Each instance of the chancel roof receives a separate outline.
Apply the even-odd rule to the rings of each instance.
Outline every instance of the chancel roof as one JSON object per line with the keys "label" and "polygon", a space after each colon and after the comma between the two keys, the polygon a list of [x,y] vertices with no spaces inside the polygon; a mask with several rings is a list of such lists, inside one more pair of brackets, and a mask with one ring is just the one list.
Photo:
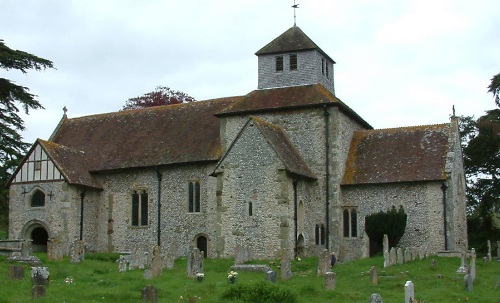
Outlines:
{"label": "chancel roof", "polygon": [[269,43],[258,51],[256,53],[257,56],[271,54],[305,51],[312,50],[316,50],[334,63],[336,62],[332,59],[319,47],[297,26],[293,26],[282,34]]}
{"label": "chancel roof", "polygon": [[213,114],[232,104],[239,97],[230,97],[189,103],[123,111],[82,117],[65,120],[52,138],[52,142],[56,144],[78,152],[73,153],[75,163],[78,163],[80,153],[84,154],[87,160],[86,167],[90,172],[172,164],[177,163],[208,161],[217,161],[220,156],[219,120]]}
{"label": "chancel roof", "polygon": [[432,125],[387,129],[356,131],[351,143],[342,184],[346,185],[403,182],[439,180],[446,180],[445,169],[446,157],[448,150],[448,139],[450,135],[450,125],[446,124]]}

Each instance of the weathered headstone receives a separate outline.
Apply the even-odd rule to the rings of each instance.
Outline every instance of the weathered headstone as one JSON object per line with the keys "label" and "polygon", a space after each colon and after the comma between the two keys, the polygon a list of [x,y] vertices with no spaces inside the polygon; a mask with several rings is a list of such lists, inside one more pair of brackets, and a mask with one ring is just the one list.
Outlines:
{"label": "weathered headstone", "polygon": [[389,252],[389,263],[391,266],[396,264],[397,262],[397,253],[395,248],[393,247],[392,247]]}
{"label": "weathered headstone", "polygon": [[336,288],[336,274],[333,272],[326,272],[324,278],[324,284],[326,289],[332,290]]}
{"label": "weathered headstone", "polygon": [[403,264],[404,262],[404,258],[402,249],[399,246],[396,251],[397,264]]}
{"label": "weathered headstone", "polygon": [[44,285],[34,285],[32,288],[32,299],[35,300],[39,298],[45,297],[46,293],[46,290]]}
{"label": "weathered headstone", "polygon": [[472,278],[470,274],[466,274],[464,277],[464,282],[465,290],[469,292],[473,291],[473,282]]}
{"label": "weathered headstone", "polygon": [[369,303],[383,303],[383,301],[381,295],[377,293],[375,293],[371,295]]}
{"label": "weathered headstone", "polygon": [[389,246],[389,242],[387,234],[384,234],[383,237],[383,251],[387,251],[385,250],[389,251],[390,247]]}
{"label": "weathered headstone", "polygon": [[244,264],[244,263],[249,261],[252,260],[252,252],[250,247],[237,244],[235,251],[235,264]]}
{"label": "weathered headstone", "polygon": [[20,280],[24,279],[25,268],[23,266],[9,265],[8,272],[8,278],[12,280]]}
{"label": "weathered headstone", "polygon": [[433,269],[437,268],[437,261],[434,259],[432,259],[431,262],[431,268]]}
{"label": "weathered headstone", "polygon": [[173,255],[171,254],[167,254],[166,259],[166,268],[170,270],[174,268],[175,259]]}
{"label": "weathered headstone", "polygon": [[489,240],[487,240],[487,254],[488,262],[491,262],[492,256],[491,241]]}
{"label": "weathered headstone", "polygon": [[412,262],[411,261],[411,250],[410,248],[406,248],[404,252],[404,263]]}
{"label": "weathered headstone", "polygon": [[187,273],[188,277],[195,277],[196,273],[203,273],[203,254],[197,247],[193,248],[191,245],[187,258]]}
{"label": "weathered headstone", "polygon": [[461,257],[461,264],[459,268],[457,269],[456,273],[459,274],[466,274],[468,270],[467,267],[466,263],[466,259],[467,257],[465,252],[464,252]]}
{"label": "weathered headstone", "polygon": [[154,277],[153,276],[151,269],[146,269],[144,272],[143,277],[144,275],[144,279],[149,280],[150,280]]}
{"label": "weathered headstone", "polygon": [[48,285],[49,283],[49,278],[50,274],[48,268],[49,267],[32,267],[31,270],[31,275],[32,285]]}
{"label": "weathered headstone", "polygon": [[119,259],[115,262],[118,262],[118,266],[119,272],[126,272],[127,270],[127,259],[124,255],[120,255]]}
{"label": "weathered headstone", "polygon": [[324,249],[319,256],[318,261],[317,275],[319,276],[324,275],[328,272],[330,271],[331,254],[330,253],[327,249]]}
{"label": "weathered headstone", "polygon": [[271,282],[276,283],[278,282],[278,276],[277,272],[271,270],[267,272],[266,273],[266,280]]}
{"label": "weathered headstone", "polygon": [[291,263],[291,258],[288,252],[283,250],[282,257],[280,264],[281,274],[281,278],[284,280],[288,280],[292,278]]}
{"label": "weathered headstone", "polygon": [[373,285],[377,285],[378,283],[378,275],[376,266],[372,266],[370,270],[370,278],[371,282]]}
{"label": "weathered headstone", "polygon": [[64,253],[63,252],[63,246],[60,240],[58,239],[51,239],[47,241],[47,256],[48,260],[54,260],[59,261],[63,260]]}
{"label": "weathered headstone", "polygon": [[142,301],[145,302],[158,302],[158,293],[157,289],[153,286],[152,285],[148,285],[142,289]]}
{"label": "weathered headstone", "polygon": [[469,274],[471,277],[473,283],[474,283],[476,275],[476,253],[474,248],[472,248],[471,251],[471,258]]}
{"label": "weathered headstone", "polygon": [[83,240],[76,240],[71,244],[70,251],[70,262],[73,263],[78,263],[84,261],[85,247]]}
{"label": "weathered headstone", "polygon": [[163,263],[160,246],[156,245],[155,246],[153,250],[153,256],[151,264],[151,266],[152,278],[157,277],[161,275],[163,271]]}
{"label": "weathered headstone", "polygon": [[141,253],[140,249],[136,247],[132,252],[130,256],[129,265],[129,270],[134,270],[139,269],[139,265],[141,261]]}
{"label": "weathered headstone", "polygon": [[384,250],[384,268],[389,267],[390,265],[390,259],[389,252],[388,250]]}
{"label": "weathered headstone", "polygon": [[32,240],[30,239],[26,240],[24,240],[22,244],[21,251],[21,256],[27,257],[33,255],[32,246]]}
{"label": "weathered headstone", "polygon": [[412,281],[407,281],[405,284],[405,303],[410,302],[415,299],[414,290],[414,285]]}
{"label": "weathered headstone", "polygon": [[141,270],[146,268],[147,266],[148,268],[148,255],[149,255],[147,251],[142,251],[140,256],[139,257],[139,269]]}

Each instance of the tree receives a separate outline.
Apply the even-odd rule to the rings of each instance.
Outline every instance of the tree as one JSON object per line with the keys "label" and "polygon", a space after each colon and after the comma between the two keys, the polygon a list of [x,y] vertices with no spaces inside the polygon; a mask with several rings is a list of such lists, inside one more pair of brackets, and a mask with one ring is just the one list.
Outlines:
{"label": "tree", "polygon": [[[500,212],[500,108],[486,111],[486,114],[475,120],[474,117],[460,117],[460,128],[464,158],[464,163],[467,182],[468,217],[469,239],[470,245],[484,251],[487,238],[488,239],[500,238],[500,228],[494,224],[494,219]],[[488,86],[489,90],[494,96],[496,105],[500,107],[500,103],[498,102],[500,85],[500,73],[491,79],[491,84]]]}
{"label": "tree", "polygon": [[[6,224],[8,199],[7,191],[5,185],[12,172],[27,151],[29,144],[22,141],[22,137],[19,132],[25,129],[24,122],[18,114],[21,108],[28,115],[30,110],[43,109],[43,107],[35,98],[36,96],[30,93],[28,88],[18,85],[7,79],[0,78],[0,215],[0,227]],[[51,61],[36,56],[19,50],[14,50],[5,45],[4,41],[0,39],[0,68],[7,70],[16,69],[26,74],[29,70],[33,69],[39,71],[49,68],[54,68]]]}
{"label": "tree", "polygon": [[394,206],[389,211],[385,212],[381,211],[365,217],[365,230],[370,239],[370,256],[382,251],[382,243],[384,234],[388,235],[389,244],[392,248],[398,245],[401,238],[404,234],[407,221],[407,215],[401,206],[398,211]]}
{"label": "tree", "polygon": [[167,105],[175,104],[192,102],[196,101],[194,98],[183,92],[173,90],[168,87],[162,86],[157,86],[154,91],[145,94],[139,97],[131,98],[127,100],[125,105],[123,106],[122,110],[126,110]]}

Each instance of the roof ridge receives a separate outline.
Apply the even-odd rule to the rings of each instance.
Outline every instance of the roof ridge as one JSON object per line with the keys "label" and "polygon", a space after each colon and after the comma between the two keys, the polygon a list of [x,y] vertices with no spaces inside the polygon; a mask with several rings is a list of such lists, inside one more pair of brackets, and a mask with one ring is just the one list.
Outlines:
{"label": "roof ridge", "polygon": [[358,132],[370,131],[371,132],[380,131],[409,129],[432,128],[431,127],[435,128],[438,127],[444,127],[449,126],[449,123],[438,123],[434,124],[430,124],[414,125],[407,126],[393,127],[381,128],[375,129],[359,130]]}

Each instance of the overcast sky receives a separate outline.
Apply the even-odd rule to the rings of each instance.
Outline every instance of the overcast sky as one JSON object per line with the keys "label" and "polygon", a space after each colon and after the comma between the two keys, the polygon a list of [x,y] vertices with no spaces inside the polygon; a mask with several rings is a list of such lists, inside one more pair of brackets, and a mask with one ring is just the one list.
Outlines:
{"label": "overcast sky", "polygon": [[[48,139],[63,114],[62,107],[67,106],[69,118],[119,110],[128,98],[139,96],[160,85],[183,91],[199,100],[231,96],[244,95],[257,88],[257,57],[253,54],[293,25],[293,0],[150,0],[146,1],[130,0],[109,1],[99,0],[72,1],[68,0],[2,0],[0,8],[0,37],[10,48],[22,50],[53,61],[56,68],[42,72],[31,71],[25,75],[17,71],[0,70],[0,78],[7,78],[29,88],[45,108],[24,117],[27,130],[23,134],[25,141],[34,142],[36,138]],[[500,0],[455,1],[429,0],[298,0],[297,25],[320,47],[336,61],[334,69],[336,95],[375,128],[385,128],[448,122],[454,104],[458,115],[482,115],[484,111],[495,107],[492,95],[486,92],[492,76],[500,72]]]}

